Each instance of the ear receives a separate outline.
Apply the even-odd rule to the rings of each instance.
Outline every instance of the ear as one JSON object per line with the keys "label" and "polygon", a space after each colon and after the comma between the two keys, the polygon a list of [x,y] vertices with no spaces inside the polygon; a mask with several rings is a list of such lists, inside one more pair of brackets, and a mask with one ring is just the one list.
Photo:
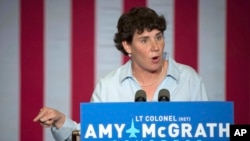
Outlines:
{"label": "ear", "polygon": [[126,41],[122,41],[122,44],[125,51],[129,54],[131,54],[132,53],[131,48],[131,47]]}

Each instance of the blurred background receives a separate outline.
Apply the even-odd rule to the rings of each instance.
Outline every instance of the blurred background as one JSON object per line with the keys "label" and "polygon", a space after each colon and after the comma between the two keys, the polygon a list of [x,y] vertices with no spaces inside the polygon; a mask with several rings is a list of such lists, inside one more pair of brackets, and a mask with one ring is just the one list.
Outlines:
{"label": "blurred background", "polygon": [[168,22],[165,38],[166,43],[165,50],[179,62],[192,66],[203,77],[210,101],[234,101],[235,124],[250,124],[250,26],[250,1],[236,0],[0,0],[0,117],[0,141],[11,141],[49,141],[53,140],[49,129],[42,128],[38,123],[33,123],[33,119],[38,113],[41,107],[46,106],[55,108],[63,112],[68,116],[79,122],[79,108],[80,102],[88,102],[98,79],[110,71],[125,63],[127,59],[114,47],[113,40],[118,18],[124,12],[135,6],[148,6],[164,16]]}

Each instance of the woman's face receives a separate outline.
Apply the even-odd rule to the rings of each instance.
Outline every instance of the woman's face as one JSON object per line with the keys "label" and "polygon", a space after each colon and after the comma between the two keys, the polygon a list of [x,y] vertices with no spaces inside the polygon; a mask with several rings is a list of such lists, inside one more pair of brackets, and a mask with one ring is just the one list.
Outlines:
{"label": "woman's face", "polygon": [[145,31],[139,35],[136,31],[134,34],[131,45],[126,43],[128,42],[123,41],[123,45],[125,49],[128,53],[131,53],[131,57],[134,69],[135,68],[136,68],[147,71],[153,72],[159,69],[163,63],[163,52],[165,44],[164,37],[163,33],[157,29],[153,29],[152,31],[143,30]]}

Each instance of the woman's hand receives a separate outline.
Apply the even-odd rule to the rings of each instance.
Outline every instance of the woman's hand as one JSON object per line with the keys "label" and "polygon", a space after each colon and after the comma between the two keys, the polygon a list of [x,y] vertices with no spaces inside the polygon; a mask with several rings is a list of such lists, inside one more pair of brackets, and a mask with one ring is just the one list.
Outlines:
{"label": "woman's hand", "polygon": [[47,107],[43,107],[45,108],[40,109],[40,111],[38,115],[32,120],[35,122],[40,122],[40,124],[44,127],[48,127],[46,128],[50,127],[54,126],[54,127],[58,128],[62,127],[64,123],[66,118],[64,114],[60,112],[55,109]]}

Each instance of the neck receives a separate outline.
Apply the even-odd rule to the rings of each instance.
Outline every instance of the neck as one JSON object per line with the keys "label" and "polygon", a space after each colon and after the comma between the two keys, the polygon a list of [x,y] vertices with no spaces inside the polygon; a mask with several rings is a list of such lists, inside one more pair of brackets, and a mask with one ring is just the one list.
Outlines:
{"label": "neck", "polygon": [[136,79],[142,88],[143,87],[148,87],[152,86],[156,84],[160,81],[163,75],[164,69],[164,63],[163,63],[160,68],[160,69],[154,72],[148,73],[148,71],[146,75],[146,73],[135,73],[133,70],[133,75]]}

